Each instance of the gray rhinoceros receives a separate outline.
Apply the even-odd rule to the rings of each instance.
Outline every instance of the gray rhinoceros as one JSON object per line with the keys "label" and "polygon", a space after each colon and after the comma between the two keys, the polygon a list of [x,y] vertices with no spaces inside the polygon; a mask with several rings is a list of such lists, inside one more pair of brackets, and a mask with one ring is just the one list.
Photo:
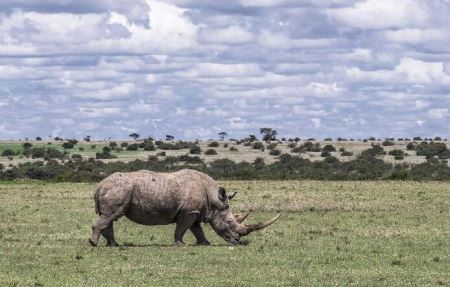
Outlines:
{"label": "gray rhinoceros", "polygon": [[209,245],[201,227],[200,222],[209,223],[216,233],[229,243],[236,244],[240,243],[240,237],[247,235],[251,232],[262,229],[276,221],[280,215],[265,223],[251,224],[243,224],[242,222],[249,214],[233,215],[229,206],[229,200],[233,197],[227,195],[224,189],[217,184],[212,178],[205,174],[194,170],[185,169],[171,173],[158,173],[144,170],[127,173],[115,173],[102,180],[97,186],[95,194],[95,208],[100,217],[92,228],[93,232],[89,241],[92,246],[97,246],[100,234],[106,238],[108,246],[117,246],[114,236],[113,222],[124,216],[135,222],[145,225],[163,225],[176,223],[175,236],[175,244],[184,245],[183,236],[189,228],[200,245]]}

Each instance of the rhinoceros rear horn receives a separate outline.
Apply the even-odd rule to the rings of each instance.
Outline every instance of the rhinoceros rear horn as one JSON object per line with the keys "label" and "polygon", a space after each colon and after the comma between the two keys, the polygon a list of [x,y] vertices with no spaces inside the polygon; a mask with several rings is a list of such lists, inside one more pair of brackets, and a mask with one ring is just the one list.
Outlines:
{"label": "rhinoceros rear horn", "polygon": [[251,224],[247,224],[241,225],[238,231],[237,231],[239,235],[244,236],[254,231],[260,230],[270,225],[276,221],[281,215],[281,213],[280,213],[277,215],[272,219],[264,223]]}
{"label": "rhinoceros rear horn", "polygon": [[238,222],[241,223],[250,215],[250,212],[246,212],[241,214],[236,214],[235,217]]}

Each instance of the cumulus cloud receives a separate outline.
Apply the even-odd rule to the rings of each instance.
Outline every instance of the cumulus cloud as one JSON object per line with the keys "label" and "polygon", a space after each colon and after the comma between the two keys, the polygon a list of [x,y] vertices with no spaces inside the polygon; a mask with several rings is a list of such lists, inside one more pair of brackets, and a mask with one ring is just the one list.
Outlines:
{"label": "cumulus cloud", "polygon": [[58,135],[68,137],[89,134],[99,138],[125,138],[131,131],[162,138],[166,134],[189,138],[213,138],[222,130],[236,138],[257,132],[261,126],[270,126],[278,130],[281,136],[344,137],[434,135],[446,136],[449,117],[450,60],[447,39],[450,32],[450,21],[446,12],[450,9],[450,1],[391,0],[234,0],[226,1],[172,0],[163,1],[151,0],[112,1],[5,0],[0,3],[0,109],[1,118],[0,138]]}

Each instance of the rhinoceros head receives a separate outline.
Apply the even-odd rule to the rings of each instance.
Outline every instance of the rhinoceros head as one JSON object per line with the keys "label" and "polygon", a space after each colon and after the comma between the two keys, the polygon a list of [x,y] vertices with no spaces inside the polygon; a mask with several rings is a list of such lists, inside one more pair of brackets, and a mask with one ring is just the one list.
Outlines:
{"label": "rhinoceros head", "polygon": [[270,225],[278,219],[281,214],[279,214],[272,219],[264,223],[250,224],[243,224],[242,221],[247,217],[249,213],[238,216],[233,215],[229,207],[222,210],[217,211],[211,219],[210,224],[214,231],[226,241],[232,244],[239,244],[241,236],[245,236],[254,231],[262,229]]}

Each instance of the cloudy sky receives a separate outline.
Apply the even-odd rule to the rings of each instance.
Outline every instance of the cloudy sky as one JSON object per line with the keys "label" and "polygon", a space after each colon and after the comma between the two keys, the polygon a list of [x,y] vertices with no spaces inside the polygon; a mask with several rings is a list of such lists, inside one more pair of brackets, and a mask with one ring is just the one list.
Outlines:
{"label": "cloudy sky", "polygon": [[144,136],[164,137],[167,133],[183,139],[217,138],[217,132],[224,131],[236,138],[258,133],[260,127],[271,127],[279,131],[280,136],[361,138],[373,135],[379,137],[450,136],[450,0],[232,0],[224,1],[178,0],[155,1],[151,0],[0,0],[0,139],[58,136],[80,138],[88,134],[95,138],[125,138],[134,130]]}

